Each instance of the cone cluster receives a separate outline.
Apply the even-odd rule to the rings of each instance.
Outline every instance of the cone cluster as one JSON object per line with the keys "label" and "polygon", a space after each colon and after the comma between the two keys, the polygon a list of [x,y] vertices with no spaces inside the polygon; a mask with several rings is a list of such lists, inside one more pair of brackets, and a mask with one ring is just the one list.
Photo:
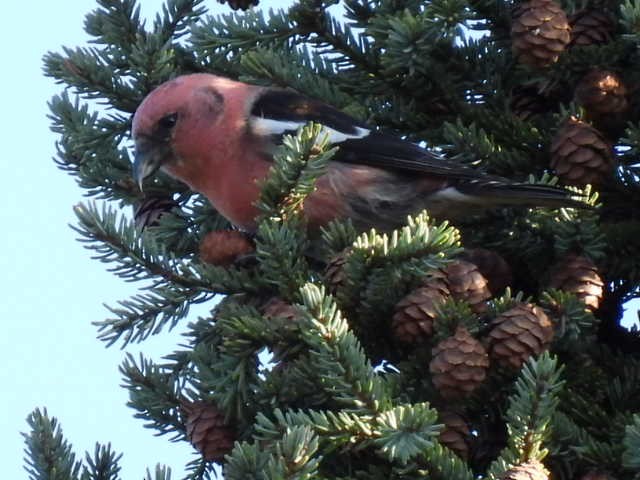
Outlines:
{"label": "cone cluster", "polygon": [[487,282],[476,264],[461,259],[453,262],[443,269],[432,273],[422,286],[406,295],[396,306],[391,325],[394,337],[402,343],[417,343],[431,337],[434,332],[434,323],[438,313],[438,307],[444,303],[446,299],[450,297],[456,300],[467,302],[474,313],[481,313],[486,311],[486,302],[491,296]]}

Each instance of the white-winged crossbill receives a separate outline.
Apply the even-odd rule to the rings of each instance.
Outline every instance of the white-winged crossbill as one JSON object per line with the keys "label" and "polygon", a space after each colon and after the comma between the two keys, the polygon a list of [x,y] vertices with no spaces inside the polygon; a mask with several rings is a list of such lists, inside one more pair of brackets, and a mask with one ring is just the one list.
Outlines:
{"label": "white-winged crossbill", "polygon": [[272,155],[284,134],[294,134],[298,128],[310,122],[322,123],[331,143],[339,147],[327,171],[317,182],[315,191],[304,202],[304,214],[312,227],[318,227],[335,218],[351,218],[356,227],[388,230],[404,224],[407,215],[426,208],[433,215],[441,218],[457,217],[475,208],[515,205],[556,207],[580,205],[567,190],[556,187],[513,182],[440,157],[413,143],[378,131],[331,106],[291,90],[256,86],[209,74],[193,74],[176,78],[161,85],[149,94],[139,107],[132,122],[136,153],[133,175],[142,187],[143,180],[160,168],[206,196],[215,208],[236,226],[249,231],[254,231],[260,180],[266,177],[272,164]]}

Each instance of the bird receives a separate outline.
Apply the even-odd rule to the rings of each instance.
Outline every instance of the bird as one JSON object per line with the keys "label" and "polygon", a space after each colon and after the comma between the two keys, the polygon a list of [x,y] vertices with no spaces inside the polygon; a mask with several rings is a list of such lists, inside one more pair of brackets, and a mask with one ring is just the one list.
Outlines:
{"label": "bird", "polygon": [[135,146],[132,176],[142,189],[144,180],[160,170],[181,181],[207,198],[215,209],[240,230],[255,232],[261,181],[267,177],[273,164],[273,155],[285,135],[292,134],[310,122],[319,123],[330,144],[338,148],[324,174],[317,180],[315,190],[304,200],[303,213],[310,228],[317,229],[336,219],[350,219],[356,228],[387,231],[405,224],[407,216],[426,209],[432,217],[447,219],[457,218],[482,209],[505,206],[546,207],[555,208],[584,206],[571,192],[561,187],[515,182],[442,157],[408,140],[380,131],[321,101],[287,88],[257,86],[208,73],[196,73],[177,77],[158,86],[147,95],[136,110],[132,123],[132,135]]}

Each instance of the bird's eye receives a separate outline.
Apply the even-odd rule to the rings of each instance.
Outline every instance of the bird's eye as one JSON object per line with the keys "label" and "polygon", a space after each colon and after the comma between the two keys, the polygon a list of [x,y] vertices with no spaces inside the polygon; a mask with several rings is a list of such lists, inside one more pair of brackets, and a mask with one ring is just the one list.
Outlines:
{"label": "bird's eye", "polygon": [[159,126],[164,129],[169,130],[173,128],[176,124],[178,115],[176,114],[178,113],[171,113],[161,118],[158,122]]}

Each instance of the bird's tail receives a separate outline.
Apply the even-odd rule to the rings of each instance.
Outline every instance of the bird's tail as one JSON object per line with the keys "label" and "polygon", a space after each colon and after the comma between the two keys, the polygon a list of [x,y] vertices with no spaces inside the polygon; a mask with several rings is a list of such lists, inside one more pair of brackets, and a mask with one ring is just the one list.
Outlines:
{"label": "bird's tail", "polygon": [[561,208],[590,208],[585,199],[574,192],[561,187],[541,184],[519,183],[504,182],[497,180],[479,180],[477,181],[468,181],[456,186],[457,190],[465,195],[473,196],[481,200],[485,205],[502,205],[506,206],[513,205],[536,207]]}

